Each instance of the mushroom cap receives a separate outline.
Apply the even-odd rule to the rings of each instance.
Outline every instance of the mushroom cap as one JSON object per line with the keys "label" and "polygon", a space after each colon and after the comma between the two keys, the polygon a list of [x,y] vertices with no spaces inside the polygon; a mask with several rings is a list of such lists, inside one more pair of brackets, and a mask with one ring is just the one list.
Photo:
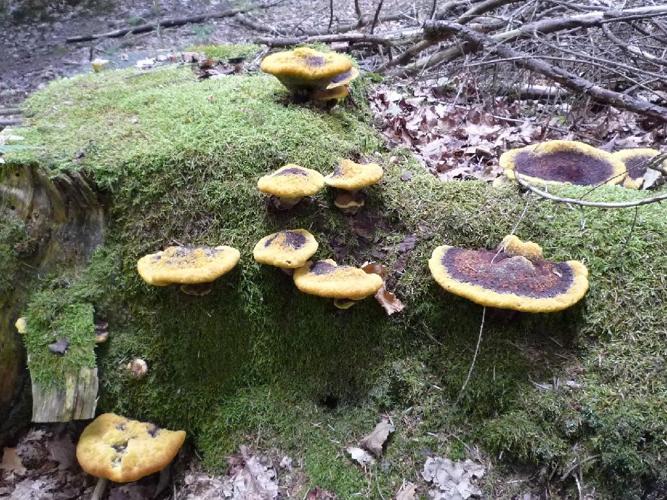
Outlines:
{"label": "mushroom cap", "polygon": [[76,448],[77,459],[83,470],[91,475],[120,483],[135,481],[163,469],[174,459],[184,442],[186,435],[185,431],[172,431],[159,428],[153,424],[136,421],[111,413],[107,413],[99,416],[84,429]]}
{"label": "mushroom cap", "polygon": [[[541,258],[541,248],[534,243],[517,241],[510,241],[508,247],[510,252],[503,250],[503,244],[497,251],[483,250],[470,250],[444,245],[435,249],[429,262],[429,267],[433,276],[439,285],[449,292],[463,297],[483,306],[536,313],[560,311],[573,305],[583,297],[588,289],[588,270],[581,262],[571,261],[556,263]],[[522,249],[526,250],[525,254],[521,254]]]}
{"label": "mushroom cap", "polygon": [[293,278],[296,286],[301,291],[308,294],[337,299],[343,299],[360,300],[376,293],[384,283],[380,275],[367,273],[361,269],[350,266],[338,266],[334,260],[327,259],[309,263],[295,270]]}
{"label": "mushroom cap", "polygon": [[[662,154],[659,150],[648,148],[634,148],[617,151],[611,155],[623,162],[627,170],[627,176],[623,182],[624,187],[634,189],[639,189],[643,183],[643,177],[647,170],[646,163],[656,156]],[[663,161],[663,166],[667,169],[667,159]]]}
{"label": "mushroom cap", "polygon": [[301,47],[292,50],[274,53],[265,57],[260,64],[260,69],[264,72],[275,76],[288,88],[293,90],[306,89],[326,88],[333,78],[339,74],[348,72],[352,67],[352,62],[347,56],[333,52],[320,52],[311,48]]}
{"label": "mushroom cap", "polygon": [[378,183],[383,175],[383,170],[381,166],[375,163],[361,164],[345,159],[341,159],[338,165],[335,167],[334,172],[328,175],[324,178],[324,182],[329,186],[339,189],[351,191],[357,190]]}
{"label": "mushroom cap", "polygon": [[172,284],[189,285],[210,283],[234,268],[240,259],[240,253],[237,249],[227,246],[204,247],[171,246],[162,251],[144,256],[137,262],[137,269],[141,277],[149,284],[157,286],[166,286]]}
{"label": "mushroom cap", "polygon": [[365,198],[362,193],[357,193],[341,191],[337,193],[334,199],[334,205],[338,208],[342,210],[354,211],[357,210],[365,205]]}
{"label": "mushroom cap", "polygon": [[626,170],[624,163],[610,153],[580,142],[555,140],[531,145],[521,148],[513,149],[504,153],[500,158],[499,163],[508,178],[516,180],[515,172],[519,173],[526,182],[541,184],[545,183],[552,184],[568,183],[577,185],[622,184]]}
{"label": "mushroom cap", "polygon": [[258,263],[270,265],[282,268],[291,269],[302,267],[317,250],[318,244],[315,238],[311,233],[304,229],[295,229],[291,230],[283,230],[264,237],[255,246],[253,252],[253,256]]}
{"label": "mushroom cap", "polygon": [[342,86],[347,86],[354,80],[359,77],[359,71],[356,67],[352,66],[349,70],[338,74],[333,77],[329,83],[326,88],[329,89],[333,89]]}
{"label": "mushroom cap", "polygon": [[25,317],[20,317],[16,320],[15,325],[15,327],[18,333],[21,334],[26,334],[27,332],[27,318]]}
{"label": "mushroom cap", "polygon": [[515,235],[507,235],[500,243],[499,248],[503,250],[504,253],[510,256],[523,256],[531,260],[536,260],[543,259],[543,254],[541,246],[536,243],[529,241],[524,242]]}
{"label": "mushroom cap", "polygon": [[324,177],[317,171],[299,166],[295,164],[288,164],[267,175],[260,178],[257,184],[259,190],[264,193],[280,197],[291,198],[300,198],[306,196],[314,195],[324,187]]}

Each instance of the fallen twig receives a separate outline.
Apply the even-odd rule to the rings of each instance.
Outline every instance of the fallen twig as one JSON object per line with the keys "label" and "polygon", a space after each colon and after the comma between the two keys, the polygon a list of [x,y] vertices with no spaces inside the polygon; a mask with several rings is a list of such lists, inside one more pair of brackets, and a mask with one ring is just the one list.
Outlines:
{"label": "fallen twig", "polygon": [[555,202],[606,209],[617,209],[630,208],[660,202],[667,200],[667,193],[649,198],[627,202],[597,202],[573,198],[562,197],[554,195],[538,188],[530,184],[524,180],[522,175],[515,171],[515,176],[518,183],[525,188],[538,195],[544,198]]}
{"label": "fallen twig", "polygon": [[[517,59],[514,63],[518,66],[537,72],[573,91],[587,95],[598,101],[660,120],[667,123],[667,108],[652,103],[629,95],[604,88],[575,74],[537,59],[532,59],[526,54],[497,43],[492,37],[477,32],[465,26],[453,22],[437,21],[440,30],[455,34],[472,44],[496,54],[501,57]],[[667,6],[664,11],[667,13]]]}
{"label": "fallen twig", "polygon": [[281,2],[274,2],[274,3],[249,7],[240,9],[230,9],[215,13],[205,14],[185,17],[160,20],[154,23],[148,23],[133,27],[124,28],[107,32],[95,34],[71,37],[66,39],[66,43],[74,43],[90,41],[103,38],[118,38],[130,34],[138,34],[153,31],[157,29],[175,27],[190,24],[201,23],[213,19],[217,19],[231,17],[254,10],[267,8],[276,5]]}

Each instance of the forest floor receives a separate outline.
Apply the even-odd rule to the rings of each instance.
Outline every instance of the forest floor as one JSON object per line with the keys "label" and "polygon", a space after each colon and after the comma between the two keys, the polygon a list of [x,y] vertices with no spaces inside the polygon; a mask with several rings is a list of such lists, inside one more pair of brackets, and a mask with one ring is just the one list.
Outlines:
{"label": "forest floor", "polygon": [[[371,103],[378,125],[391,145],[409,147],[425,167],[444,180],[471,178],[491,180],[500,175],[495,158],[509,143],[561,138],[582,140],[609,149],[647,145],[663,137],[664,129],[646,126],[632,114],[609,109],[584,121],[577,120],[565,106],[559,116],[534,103],[530,118],[523,115],[526,108],[508,100],[496,103],[492,111],[476,101],[457,101],[460,88],[440,87],[432,81],[379,84],[376,88]],[[80,43],[65,43],[68,37],[117,29],[164,19],[219,11],[228,7],[227,3],[215,0],[151,0],[127,1],[87,3],[61,10],[0,15],[0,52],[3,56],[0,85],[0,108],[16,108],[28,95],[53,79],[91,71],[91,61],[96,58],[108,59],[113,68],[158,64],[174,53],[194,46],[251,41],[258,35],[234,18],[220,19],[142,34]],[[242,450],[228,459],[229,469],[227,476],[210,477],[197,467],[196,451],[188,450],[175,462],[172,478],[166,483],[156,476],[127,486],[115,485],[110,489],[109,499],[174,498],[208,498],[233,497],[239,483],[254,484],[259,494],[271,495],[275,489],[284,497],[290,497],[308,484],[299,468],[299,457],[289,457],[276,450]],[[39,499],[70,499],[88,496],[94,486],[93,480],[79,469],[74,456],[74,444],[82,426],[78,424],[33,427],[10,447],[5,448],[0,463],[0,498]],[[302,13],[303,1],[287,0],[271,8],[256,13],[263,23],[296,33],[299,28],[325,27],[329,20],[329,2],[325,0],[309,1],[307,14]],[[519,470],[513,475],[494,475],[496,481],[525,485],[518,488],[522,499],[538,498],[542,493],[530,479],[530,474]],[[347,10],[336,12],[336,22],[354,20],[353,2],[345,2]],[[334,498],[333,494],[316,488],[306,493],[308,499]],[[415,498],[407,482],[402,500]],[[406,2],[385,2],[385,10],[397,8]],[[485,458],[466,444],[467,454],[476,454],[483,463]],[[473,80],[460,84],[465,89],[474,87]],[[369,12],[371,2],[362,2],[362,6]],[[449,155],[442,155],[442,150],[457,151]],[[20,113],[6,115],[20,120]],[[361,429],[360,433],[369,433],[372,429]]]}

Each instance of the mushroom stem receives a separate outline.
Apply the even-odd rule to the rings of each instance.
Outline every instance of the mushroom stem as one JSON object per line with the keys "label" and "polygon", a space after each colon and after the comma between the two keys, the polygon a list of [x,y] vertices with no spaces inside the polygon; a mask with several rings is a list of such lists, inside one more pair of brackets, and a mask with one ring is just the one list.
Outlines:
{"label": "mushroom stem", "polygon": [[203,296],[207,295],[211,292],[212,288],[212,283],[206,283],[202,284],[186,284],[179,286],[182,293],[193,296]]}
{"label": "mushroom stem", "polygon": [[356,300],[346,299],[334,299],[333,303],[336,308],[343,310],[349,309],[350,308],[356,304]]}
{"label": "mushroom stem", "polygon": [[282,272],[286,274],[286,275],[292,277],[294,273],[294,269],[290,268],[280,268]]}
{"label": "mushroom stem", "polygon": [[349,190],[336,189],[335,192],[334,204],[346,215],[355,215],[359,210],[359,209],[365,205],[365,195],[359,190]]}
{"label": "mushroom stem", "polygon": [[276,208],[280,210],[288,210],[292,208],[299,203],[302,199],[302,197],[293,198],[287,197],[273,197],[275,201],[274,203]]}
{"label": "mushroom stem", "polygon": [[99,477],[94,490],[89,500],[101,500],[103,497],[108,483],[108,479]]}

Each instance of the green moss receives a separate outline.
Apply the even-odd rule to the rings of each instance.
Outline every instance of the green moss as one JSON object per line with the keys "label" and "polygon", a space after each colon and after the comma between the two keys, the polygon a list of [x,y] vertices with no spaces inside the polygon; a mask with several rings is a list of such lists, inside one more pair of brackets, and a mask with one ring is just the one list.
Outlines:
{"label": "green moss", "polygon": [[[332,488],[344,497],[360,491],[374,497],[378,488],[388,497],[423,464],[425,452],[461,457],[461,445],[452,435],[515,459],[565,471],[575,448],[582,455],[599,455],[598,487],[612,490],[633,479],[633,492],[665,478],[665,455],[655,451],[666,435],[667,381],[658,375],[664,366],[667,304],[663,275],[667,260],[663,247],[667,220],[660,205],[643,206],[631,236],[632,211],[577,210],[478,182],[440,183],[400,151],[393,163],[384,151],[377,159],[387,167],[384,181],[371,190],[363,216],[348,219],[333,209],[329,192],[285,214],[268,210],[254,183],[261,174],[292,161],[327,173],[340,155],[371,155],[382,148],[363,103],[364,83],[355,87],[355,99],[329,113],[289,103],[286,92],[275,79],[264,76],[236,76],[199,82],[188,68],[169,68],[149,72],[121,71],[57,81],[28,100],[29,127],[20,132],[32,148],[7,154],[9,164],[37,163],[52,172],[84,168],[110,196],[110,206],[105,248],[96,254],[90,268],[76,279],[82,294],[69,296],[68,303],[91,303],[110,323],[110,340],[100,348],[101,408],[189,430],[211,468],[221,468],[224,455],[247,440],[284,449],[302,459],[313,484]],[[591,288],[583,305],[554,315],[511,315],[489,312],[475,369],[458,406],[454,405],[474,353],[482,308],[444,292],[431,279],[425,262],[439,243],[492,248],[512,229],[529,199],[530,204],[516,234],[541,243],[548,258],[583,260],[591,271]],[[335,256],[344,263],[379,259],[394,269],[391,284],[408,307],[390,318],[370,299],[343,313],[324,300],[298,293],[287,275],[252,262],[251,247],[263,236],[284,227],[307,227],[320,241],[319,258]],[[197,298],[182,295],[177,289],[148,287],[135,273],[136,259],[174,241],[195,244],[230,244],[242,250],[239,268],[217,282],[211,295]],[[382,411],[402,422],[388,450],[388,465],[377,471],[377,488],[369,492],[360,472],[341,452],[372,429]],[[141,382],[129,380],[116,367],[135,355],[148,361],[149,376]],[[590,199],[631,199],[649,195],[608,186],[591,193]],[[555,379],[574,378],[581,388],[541,391],[531,384]],[[415,249],[403,254],[399,245],[409,234],[417,237]],[[561,193],[580,197],[585,190],[571,187]],[[400,179],[406,169],[414,174],[409,182]],[[338,403],[333,410],[320,402]]]}
{"label": "green moss", "polygon": [[[27,310],[28,332],[23,336],[29,356],[28,364],[33,382],[43,386],[59,386],[64,384],[66,373],[78,372],[81,367],[95,367],[95,357],[94,353],[95,337],[93,316],[94,312],[92,304],[68,303],[63,298],[61,290],[50,290],[34,294]],[[52,353],[47,346],[61,339],[66,339],[68,343],[67,351],[62,355]]]}
{"label": "green moss", "polygon": [[206,57],[217,60],[226,61],[232,59],[236,59],[241,58],[246,59],[256,55],[261,49],[260,45],[248,44],[215,44],[213,45],[197,45],[189,47],[187,50],[199,53],[203,53]]}
{"label": "green moss", "polygon": [[20,271],[21,267],[21,262],[20,258],[24,247],[28,238],[23,223],[12,215],[4,216],[0,222],[0,299],[4,298],[13,289],[16,278]]}

